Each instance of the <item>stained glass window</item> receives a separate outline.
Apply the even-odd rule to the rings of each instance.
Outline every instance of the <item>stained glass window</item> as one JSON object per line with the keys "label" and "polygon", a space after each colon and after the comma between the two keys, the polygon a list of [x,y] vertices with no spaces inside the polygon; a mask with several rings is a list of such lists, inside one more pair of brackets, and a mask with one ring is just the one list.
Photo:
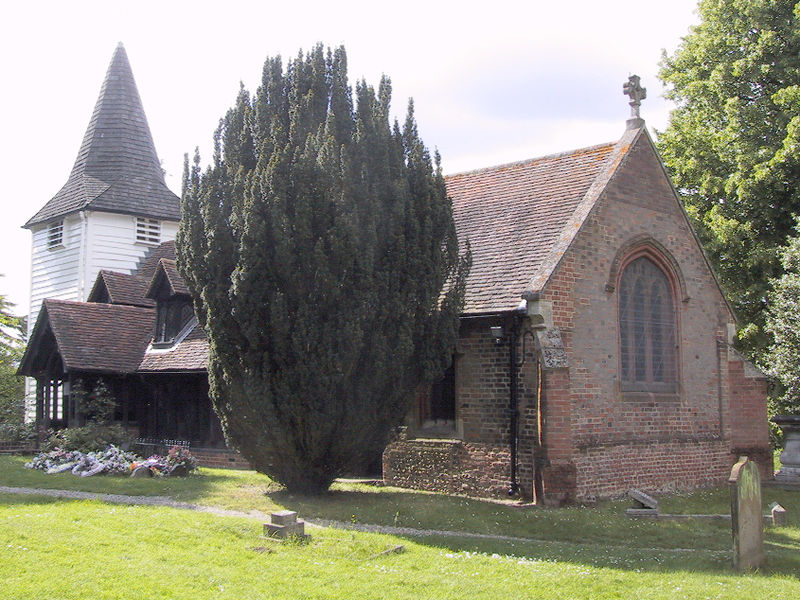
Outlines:
{"label": "stained glass window", "polygon": [[676,320],[672,289],[666,274],[648,257],[640,257],[629,263],[624,270],[619,285],[619,311],[622,387],[623,391],[675,392],[677,386],[676,347]]}

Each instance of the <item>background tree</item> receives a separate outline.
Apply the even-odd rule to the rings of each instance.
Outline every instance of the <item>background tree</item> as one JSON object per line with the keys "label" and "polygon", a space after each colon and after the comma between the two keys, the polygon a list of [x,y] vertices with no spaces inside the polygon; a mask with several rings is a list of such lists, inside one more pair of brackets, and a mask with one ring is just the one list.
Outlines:
{"label": "background tree", "polygon": [[770,295],[770,305],[766,320],[766,331],[773,336],[774,341],[766,355],[765,365],[768,365],[769,372],[783,384],[782,393],[771,400],[770,414],[800,414],[800,326],[800,250],[800,236],[794,236],[783,251],[781,257],[784,274],[774,282],[773,289]]}
{"label": "background tree", "polygon": [[758,355],[770,342],[763,329],[769,279],[781,276],[780,250],[792,232],[794,216],[800,212],[800,38],[798,4],[785,0],[701,0],[699,7],[700,23],[692,28],[672,57],[664,55],[660,76],[669,89],[667,96],[678,104],[665,131],[659,136],[659,149],[719,275],[729,300],[734,304],[743,327],[740,335],[745,349]]}
{"label": "background tree", "polygon": [[306,55],[300,54],[283,69],[280,57],[266,60],[261,85],[253,98],[244,88],[216,131],[213,164],[201,175],[198,156],[185,173],[182,222],[178,237],[178,265],[194,297],[197,316],[208,335],[210,392],[228,442],[255,466],[295,491],[314,493],[327,489],[335,477],[383,448],[390,430],[402,420],[419,385],[442,375],[452,356],[470,254],[460,256],[450,207],[437,155],[434,162],[418,135],[411,104],[403,128],[390,123],[391,82],[384,76],[377,91],[362,81],[355,86],[355,106],[348,82],[344,48],[326,52],[319,45]]}
{"label": "background tree", "polygon": [[0,439],[16,439],[27,436],[30,432],[30,428],[23,427],[24,413],[24,378],[16,374],[24,347],[24,319],[15,316],[11,313],[12,305],[0,294]]}

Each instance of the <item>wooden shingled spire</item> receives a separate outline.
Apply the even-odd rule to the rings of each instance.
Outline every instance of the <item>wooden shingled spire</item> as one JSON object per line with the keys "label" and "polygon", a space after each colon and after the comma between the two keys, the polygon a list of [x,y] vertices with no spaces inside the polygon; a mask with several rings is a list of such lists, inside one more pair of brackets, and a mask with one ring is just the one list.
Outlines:
{"label": "wooden shingled spire", "polygon": [[55,196],[24,225],[29,228],[39,223],[53,220],[83,210],[94,210],[128,214],[159,219],[178,220],[180,216],[180,200],[166,186],[151,134],[124,46],[120,42],[115,51],[75,162],[67,182]]}

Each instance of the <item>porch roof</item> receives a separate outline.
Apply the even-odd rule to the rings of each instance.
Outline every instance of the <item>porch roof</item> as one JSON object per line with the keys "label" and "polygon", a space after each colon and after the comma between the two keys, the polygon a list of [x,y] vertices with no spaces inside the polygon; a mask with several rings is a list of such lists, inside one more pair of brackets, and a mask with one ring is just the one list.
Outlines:
{"label": "porch roof", "polygon": [[48,351],[42,342],[52,333],[56,344],[56,350],[61,357],[64,370],[111,373],[132,373],[136,371],[152,335],[155,319],[155,309],[126,305],[91,303],[49,299],[44,302],[21,363],[18,373],[30,376],[40,375],[41,354]]}

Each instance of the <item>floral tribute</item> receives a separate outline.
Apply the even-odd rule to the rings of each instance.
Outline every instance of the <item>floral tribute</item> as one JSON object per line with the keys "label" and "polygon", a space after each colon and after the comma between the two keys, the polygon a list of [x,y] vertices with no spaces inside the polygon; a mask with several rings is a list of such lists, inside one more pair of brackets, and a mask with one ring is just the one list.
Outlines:
{"label": "floral tribute", "polygon": [[100,474],[129,474],[141,467],[147,468],[152,476],[185,475],[197,468],[197,461],[186,448],[176,446],[171,449],[166,457],[154,455],[147,459],[143,459],[135,454],[121,449],[110,444],[105,451],[84,453],[79,451],[65,451],[58,448],[35,456],[25,467],[42,470],[49,474],[68,472],[84,477]]}
{"label": "floral tribute", "polygon": [[178,446],[173,446],[169,451],[166,457],[154,455],[145,460],[140,460],[131,464],[130,470],[134,471],[139,468],[148,468],[152,475],[158,476],[179,475],[185,475],[197,468],[197,461],[190,451],[184,447]]}

